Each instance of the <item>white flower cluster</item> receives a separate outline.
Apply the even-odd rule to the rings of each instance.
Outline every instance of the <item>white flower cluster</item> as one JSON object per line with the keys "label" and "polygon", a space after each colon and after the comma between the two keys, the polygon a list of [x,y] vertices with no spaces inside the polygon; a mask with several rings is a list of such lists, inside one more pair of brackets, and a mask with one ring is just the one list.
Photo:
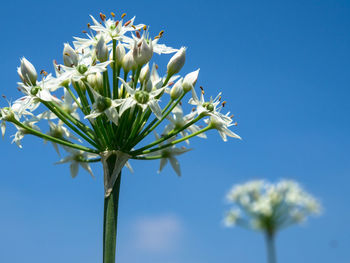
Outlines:
{"label": "white flower cluster", "polygon": [[[14,142],[21,147],[21,141],[25,135],[30,134],[52,142],[58,153],[58,145],[62,146],[71,155],[62,159],[60,163],[71,162],[72,177],[76,175],[79,164],[91,174],[88,162],[97,161],[103,151],[115,151],[133,159],[161,159],[160,171],[169,159],[176,172],[180,175],[180,168],[175,156],[187,152],[187,148],[176,148],[175,144],[186,141],[195,136],[206,138],[205,132],[216,128],[224,141],[229,137],[240,138],[228,128],[235,124],[229,114],[220,113],[226,102],[221,102],[221,93],[214,99],[205,100],[203,88],[199,99],[194,88],[199,74],[199,69],[181,77],[177,75],[185,64],[186,48],[175,49],[159,43],[163,35],[163,30],[152,39],[146,25],[134,23],[135,18],[125,21],[125,13],[118,20],[113,12],[110,19],[101,13],[99,21],[92,16],[92,25],[88,24],[87,38],[74,37],[73,46],[65,42],[63,50],[63,64],[54,61],[55,77],[43,70],[38,74],[36,69],[26,58],[22,58],[18,71],[21,81],[17,85],[23,96],[7,107],[0,109],[1,131],[5,134],[6,122],[12,122],[18,130],[14,137]],[[175,53],[168,62],[165,76],[161,77],[158,72],[158,65],[149,66],[154,53],[161,54]],[[137,149],[134,149],[143,139],[157,128],[164,121],[169,121],[154,142]],[[187,93],[192,95],[188,103],[196,107],[191,113],[183,115],[182,100]],[[47,132],[42,132],[41,121],[46,121],[49,128]],[[160,101],[168,100],[168,104],[162,108]],[[203,119],[205,127],[194,124]],[[46,110],[36,112],[46,106]],[[179,134],[182,139],[176,139]],[[91,159],[91,154],[97,157]]]}
{"label": "white flower cluster", "polygon": [[239,185],[235,185],[227,195],[227,200],[236,206],[226,214],[225,223],[228,226],[239,225],[245,227],[270,233],[274,233],[281,229],[296,223],[304,221],[309,215],[320,213],[320,204],[316,199],[302,189],[297,182],[289,180],[283,180],[275,184],[260,180],[256,180]]}

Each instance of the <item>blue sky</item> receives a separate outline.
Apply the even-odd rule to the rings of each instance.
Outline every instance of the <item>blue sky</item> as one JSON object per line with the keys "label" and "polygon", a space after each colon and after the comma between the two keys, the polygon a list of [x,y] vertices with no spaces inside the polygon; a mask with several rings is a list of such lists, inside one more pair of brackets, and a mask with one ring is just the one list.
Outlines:
{"label": "blue sky", "polygon": [[[198,84],[203,86],[209,95],[222,91],[228,108],[234,113],[239,124],[235,131],[243,137],[243,141],[233,140],[223,143],[215,131],[209,132],[207,140],[196,139],[191,143],[194,150],[180,158],[183,176],[179,179],[168,166],[162,174],[157,174],[158,162],[131,162],[136,173],[124,172],[121,192],[118,243],[118,261],[130,263],[160,263],[265,262],[265,250],[263,237],[257,233],[236,228],[227,230],[221,226],[222,215],[228,207],[223,198],[233,184],[259,178],[263,178],[273,181],[283,178],[295,179],[321,200],[324,210],[322,217],[310,219],[304,226],[291,228],[279,234],[277,248],[280,262],[348,263],[350,259],[349,201],[350,167],[350,106],[349,102],[350,60],[350,1],[180,1],[166,3],[162,1],[62,1],[58,3],[47,1],[13,1],[3,3],[1,8],[2,32],[0,69],[2,80],[0,92],[10,98],[18,98],[16,69],[22,56],[27,57],[37,68],[51,70],[51,61],[55,58],[61,61],[63,44],[82,32],[89,20],[89,14],[116,12],[137,16],[137,22],[151,25],[151,32],[156,36],[161,29],[165,31],[163,42],[174,47],[188,46],[186,63],[182,73],[201,68]],[[9,128],[5,140],[0,140],[1,157],[0,188],[0,262],[49,262],[101,262],[103,191],[101,165],[94,166],[95,180],[83,172],[74,180],[70,178],[68,166],[53,166],[58,158],[52,147],[34,138],[25,138],[22,151],[13,145],[9,137],[15,130]]]}

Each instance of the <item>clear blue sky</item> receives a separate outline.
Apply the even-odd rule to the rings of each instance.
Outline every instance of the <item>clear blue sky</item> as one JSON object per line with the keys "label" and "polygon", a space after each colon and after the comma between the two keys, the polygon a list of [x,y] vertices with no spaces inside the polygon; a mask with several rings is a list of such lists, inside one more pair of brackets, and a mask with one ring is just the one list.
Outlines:
{"label": "clear blue sky", "polygon": [[[188,46],[187,61],[182,73],[201,68],[198,84],[204,86],[210,95],[222,90],[229,109],[234,112],[239,124],[235,131],[243,137],[243,141],[233,140],[225,143],[212,131],[207,140],[195,139],[191,145],[195,150],[180,158],[183,176],[179,179],[168,166],[160,176],[156,173],[158,162],[132,162],[135,173],[124,172],[121,194],[118,245],[118,261],[124,263],[229,263],[233,262],[248,263],[265,262],[264,240],[259,234],[236,228],[227,230],[221,226],[222,215],[228,207],[224,201],[224,196],[231,185],[258,178],[265,178],[272,181],[285,178],[298,180],[323,203],[324,213],[320,218],[311,218],[305,226],[291,228],[279,234],[277,248],[280,262],[350,263],[349,201],[350,169],[350,84],[350,1],[321,1],[190,1],[62,1],[12,1],[2,2],[1,15],[2,26],[1,57],[1,94],[6,94],[8,98],[19,98],[16,83],[19,79],[16,72],[20,57],[25,56],[38,67],[52,70],[51,61],[55,58],[61,61],[63,44],[83,30],[91,14],[114,12],[137,16],[137,22],[148,24],[155,36],[161,29],[165,30],[164,41],[174,47]],[[83,172],[74,180],[70,179],[68,166],[53,166],[58,158],[52,147],[30,136],[23,141],[24,148],[20,151],[8,138],[15,130],[9,129],[5,139],[0,141],[1,156],[0,191],[0,262],[22,263],[101,262],[103,192],[101,166],[94,166],[95,180]]]}

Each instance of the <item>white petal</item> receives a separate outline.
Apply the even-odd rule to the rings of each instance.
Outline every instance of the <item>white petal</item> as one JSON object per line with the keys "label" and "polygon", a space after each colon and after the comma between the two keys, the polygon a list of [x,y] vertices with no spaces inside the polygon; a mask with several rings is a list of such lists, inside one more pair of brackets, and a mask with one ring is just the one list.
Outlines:
{"label": "white petal", "polygon": [[4,121],[2,121],[1,126],[1,132],[3,139],[5,134],[6,128],[6,122]]}
{"label": "white petal", "polygon": [[162,117],[162,112],[160,107],[157,101],[155,100],[150,100],[148,104],[153,113],[155,114],[158,119],[161,119]]}
{"label": "white petal", "polygon": [[71,177],[74,178],[77,176],[79,168],[79,166],[77,162],[72,162],[70,166]]}
{"label": "white petal", "polygon": [[159,174],[163,169],[165,165],[166,165],[168,161],[167,158],[163,158],[160,160],[160,164],[158,172]]}
{"label": "white petal", "polygon": [[171,157],[169,158],[171,165],[178,176],[182,176],[181,175],[180,165],[178,161],[175,157]]}
{"label": "white petal", "polygon": [[89,171],[89,174],[93,177],[94,177],[93,173],[89,164],[84,162],[80,162],[81,167],[87,171],[88,173]]}

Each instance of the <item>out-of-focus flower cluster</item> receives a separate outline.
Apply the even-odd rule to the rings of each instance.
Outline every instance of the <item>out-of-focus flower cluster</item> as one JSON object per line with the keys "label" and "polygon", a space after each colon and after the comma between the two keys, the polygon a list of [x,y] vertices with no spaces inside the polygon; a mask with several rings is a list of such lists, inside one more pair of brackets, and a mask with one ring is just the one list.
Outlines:
{"label": "out-of-focus flower cluster", "polygon": [[227,200],[234,204],[234,208],[227,212],[224,223],[228,226],[236,225],[273,234],[281,229],[297,223],[303,222],[309,215],[320,213],[321,206],[315,198],[303,190],[297,182],[289,180],[282,180],[276,184],[272,184],[261,180],[256,180],[239,185],[235,185],[227,195]]}
{"label": "out-of-focus flower cluster", "polygon": [[[21,148],[21,140],[28,134],[34,135],[52,143],[58,153],[60,153],[59,146],[69,154],[58,163],[71,162],[72,177],[76,177],[79,165],[92,174],[89,163],[98,161],[109,155],[104,153],[113,151],[123,162],[121,167],[131,159],[139,159],[148,160],[161,159],[160,171],[169,160],[178,175],[180,175],[179,163],[175,157],[188,151],[184,146],[179,148],[174,145],[187,141],[195,136],[206,138],[205,132],[215,128],[225,142],[228,137],[241,138],[228,128],[236,125],[229,113],[221,113],[226,102],[221,100],[221,93],[214,99],[205,99],[202,86],[198,97],[195,87],[199,73],[198,69],[183,76],[177,75],[185,64],[186,48],[175,49],[160,43],[164,33],[163,31],[152,38],[145,24],[135,24],[135,17],[125,21],[126,14],[122,14],[119,19],[113,12],[110,18],[101,13],[98,20],[91,16],[92,23],[88,25],[85,38],[74,37],[73,45],[64,43],[62,62],[53,61],[54,75],[42,70],[38,73],[36,69],[26,58],[22,58],[17,71],[21,80],[18,84],[18,89],[23,93],[22,97],[0,110],[1,131],[4,136],[7,122],[12,122],[17,130],[13,140]],[[155,63],[151,64],[154,52],[160,55],[175,53],[170,59],[164,71],[165,75],[161,76]],[[164,131],[160,131],[153,142],[145,144],[144,139],[163,125]],[[184,98],[186,94],[190,95],[189,103],[194,108],[187,114],[183,114]],[[42,123],[47,125],[46,131]],[[142,147],[136,147],[143,142]],[[196,124],[202,120],[203,124]]]}

